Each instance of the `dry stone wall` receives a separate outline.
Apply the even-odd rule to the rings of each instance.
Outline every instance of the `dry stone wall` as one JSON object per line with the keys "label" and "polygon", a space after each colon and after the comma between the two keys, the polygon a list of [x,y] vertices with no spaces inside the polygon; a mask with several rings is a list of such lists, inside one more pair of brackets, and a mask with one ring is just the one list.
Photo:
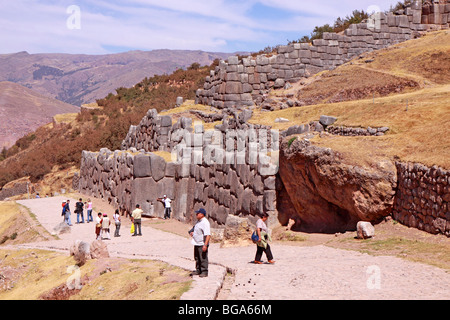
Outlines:
{"label": "dry stone wall", "polygon": [[434,234],[444,234],[450,237],[450,171],[444,169],[437,166],[430,167],[417,163],[396,163],[398,178],[398,186],[392,213],[393,218],[403,224],[412,227]]}
{"label": "dry stone wall", "polygon": [[[308,124],[294,126],[280,133],[267,127],[249,124],[247,120],[251,117],[252,112],[246,108],[263,102],[265,96],[271,88],[283,87],[287,82],[291,82],[340,65],[363,52],[378,49],[413,38],[420,32],[432,28],[448,27],[450,15],[450,2],[436,1],[422,6],[421,2],[416,1],[403,12],[380,14],[367,22],[350,26],[343,34],[325,33],[323,39],[316,40],[311,44],[293,44],[279,47],[276,54],[244,58],[230,57],[227,62],[223,61],[206,79],[203,89],[197,91],[196,102],[222,109],[227,115],[214,131],[205,131],[202,125],[193,123],[191,118],[182,117],[174,124],[171,116],[159,116],[155,109],[150,110],[137,126],[131,126],[120,150],[112,151],[103,148],[98,152],[83,151],[78,186],[81,193],[106,199],[116,208],[129,214],[138,203],[148,216],[163,217],[163,206],[155,200],[165,194],[173,200],[173,217],[181,221],[193,221],[192,212],[203,206],[206,210],[214,227],[224,226],[229,215],[242,216],[254,221],[258,215],[267,212],[273,221],[278,221],[277,200],[282,203],[286,197],[280,197],[280,184],[277,178],[278,164],[279,138],[304,132],[325,130],[333,134],[348,135],[383,135],[389,128],[345,128],[332,126],[333,120],[330,116]],[[450,235],[450,172],[438,167],[428,168],[419,164],[408,164],[398,163],[397,167],[398,183],[392,214],[394,218],[404,224],[430,232]],[[206,121],[217,121],[221,115],[196,114]],[[156,151],[170,152],[173,160],[169,162],[154,153]]]}
{"label": "dry stone wall", "polygon": [[341,34],[333,33],[324,33],[323,38],[314,40],[312,44],[306,43],[297,43],[278,47],[275,54],[252,56],[240,59],[236,56],[229,57],[228,61],[221,61],[205,80],[204,87],[196,91],[196,103],[203,104],[226,110],[241,109],[247,107],[261,104],[270,89],[283,87],[286,82],[294,82],[324,70],[330,70],[365,52],[379,49],[414,38],[424,31],[431,28],[447,28],[449,24],[450,10],[450,2],[441,3],[437,0],[422,6],[422,1],[413,1],[412,5],[405,10],[395,13],[376,13],[366,22],[352,25]]}
{"label": "dry stone wall", "polygon": [[[129,134],[122,145],[128,149],[113,151],[102,149],[97,153],[83,151],[78,185],[81,193],[106,199],[114,206],[125,212],[130,212],[139,203],[147,216],[163,217],[163,205],[155,199],[166,195],[173,200],[173,217],[181,221],[190,221],[194,219],[192,212],[202,207],[207,210],[210,221],[217,227],[223,227],[229,214],[248,217],[251,222],[263,213],[268,213],[272,222],[277,220],[275,180],[278,169],[278,149],[279,137],[278,132],[262,128],[230,129],[230,122],[224,122],[215,130],[205,131],[202,125],[189,126],[191,119],[181,118],[174,126],[167,126],[171,121],[163,119],[151,109],[138,126],[131,128]],[[170,145],[173,162],[167,162],[161,157],[149,151],[158,150]],[[161,134],[169,133],[164,144],[159,144],[160,138],[157,132],[162,128],[169,128]],[[136,147],[127,147],[135,142]]]}

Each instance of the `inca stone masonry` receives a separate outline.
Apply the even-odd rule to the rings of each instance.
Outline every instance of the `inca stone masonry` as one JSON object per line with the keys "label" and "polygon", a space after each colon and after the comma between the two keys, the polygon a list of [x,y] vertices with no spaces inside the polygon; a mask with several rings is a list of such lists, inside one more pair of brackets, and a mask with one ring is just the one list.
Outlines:
{"label": "inca stone masonry", "polygon": [[[233,57],[221,63],[205,80],[204,87],[197,91],[196,103],[206,104],[222,110],[231,117],[223,119],[222,124],[212,131],[205,131],[202,125],[193,125],[190,118],[181,118],[174,124],[170,116],[161,116],[151,109],[137,126],[132,126],[122,144],[122,150],[113,151],[102,149],[96,153],[83,151],[77,188],[81,193],[105,199],[123,212],[130,212],[138,202],[147,215],[159,217],[163,215],[162,205],[155,200],[164,194],[173,199],[173,214],[176,219],[187,222],[193,220],[192,212],[200,207],[205,207],[214,226],[219,227],[224,225],[228,215],[241,215],[253,220],[262,213],[269,213],[272,223],[277,221],[277,197],[280,186],[277,178],[279,138],[321,127],[318,123],[293,127],[280,134],[269,127],[254,125],[247,122],[251,115],[251,108],[262,103],[265,95],[270,89],[284,86],[285,82],[293,82],[321,71],[335,68],[362,53],[386,47],[415,37],[428,30],[448,28],[450,19],[450,1],[435,1],[422,5],[421,1],[415,1],[404,12],[375,14],[368,22],[352,25],[343,34],[325,33],[323,39],[314,40],[313,44],[295,44],[279,47],[277,54],[243,58]],[[392,211],[393,217],[402,223],[433,233],[440,233],[450,236],[450,172],[438,167],[428,168],[420,164],[397,163],[398,184]],[[383,134],[388,128],[368,129],[362,132],[329,126],[326,131],[335,134]],[[156,150],[173,154],[173,161],[167,161],[155,153]],[[216,121],[224,115],[215,115],[211,121]]]}

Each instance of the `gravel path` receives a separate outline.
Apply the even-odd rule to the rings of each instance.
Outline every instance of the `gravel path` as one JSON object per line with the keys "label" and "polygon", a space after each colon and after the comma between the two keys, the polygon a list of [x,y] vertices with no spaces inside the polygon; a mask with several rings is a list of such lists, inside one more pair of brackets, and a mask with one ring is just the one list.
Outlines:
{"label": "gravel path", "polygon": [[[389,256],[372,256],[358,252],[336,249],[324,246],[303,247],[275,244],[271,244],[276,263],[257,265],[250,263],[257,249],[253,246],[230,248],[220,248],[219,244],[211,244],[209,253],[210,267],[209,277],[205,278],[194,277],[193,289],[183,295],[181,299],[194,300],[211,300],[216,298],[223,284],[227,271],[233,271],[235,278],[227,294],[227,299],[241,300],[318,299],[371,299],[450,299],[450,274],[442,269]],[[114,257],[137,258],[159,260],[189,270],[194,270],[193,249],[190,240],[171,233],[161,231],[144,225],[142,229],[143,237],[132,237],[126,223],[122,228],[120,237],[107,240],[109,254]],[[62,220],[60,214],[61,202],[66,198],[55,197],[38,199],[16,201],[29,208],[43,226],[50,231]],[[72,242],[78,239],[90,242],[95,239],[93,223],[76,224],[76,214],[72,213],[72,228],[71,233],[60,235],[61,239],[23,245],[19,247],[28,247],[67,251]],[[76,200],[71,198],[71,211],[75,206]]]}

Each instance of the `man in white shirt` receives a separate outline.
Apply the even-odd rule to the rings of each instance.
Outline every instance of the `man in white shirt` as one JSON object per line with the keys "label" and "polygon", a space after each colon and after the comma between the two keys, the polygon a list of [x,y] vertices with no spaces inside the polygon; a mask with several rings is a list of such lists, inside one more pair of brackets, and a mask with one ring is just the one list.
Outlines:
{"label": "man in white shirt", "polygon": [[210,238],[210,224],[206,217],[206,211],[202,208],[197,211],[195,211],[198,222],[195,225],[189,232],[192,237],[191,243],[194,245],[194,257],[196,264],[196,270],[191,273],[191,275],[198,275],[201,277],[208,277],[208,250]]}
{"label": "man in white shirt", "polygon": [[172,200],[165,195],[164,194],[163,198],[158,198],[157,200],[163,203],[165,209],[164,212],[164,219],[170,219],[171,208],[171,204]]}

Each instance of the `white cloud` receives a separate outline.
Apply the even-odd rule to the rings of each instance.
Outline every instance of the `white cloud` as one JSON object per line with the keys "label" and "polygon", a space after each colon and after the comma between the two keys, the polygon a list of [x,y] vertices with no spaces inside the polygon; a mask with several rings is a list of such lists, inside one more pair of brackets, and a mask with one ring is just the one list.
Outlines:
{"label": "white cloud", "polygon": [[[51,0],[47,1],[25,0],[16,1],[3,1],[0,13],[0,31],[1,53],[14,52],[25,50],[31,52],[107,53],[109,48],[116,48],[149,50],[162,48],[219,51],[233,51],[237,49],[236,43],[240,44],[239,50],[259,50],[273,42],[284,43],[290,35],[297,33],[299,38],[303,34],[311,32],[314,26],[333,22],[336,17],[350,14],[352,10],[369,7],[373,1],[363,0],[357,2],[348,0],[338,1],[324,0],[319,2],[282,0],[131,0],[126,2],[114,0],[82,0],[76,1],[81,10],[81,30],[69,30],[65,24],[69,16],[65,10],[75,1],[67,0]],[[252,16],[252,8],[256,5],[263,5],[269,10],[264,19]],[[379,0],[381,9],[388,8],[390,4],[397,1]],[[276,10],[280,13],[286,12],[286,17],[269,14],[271,10]]]}

